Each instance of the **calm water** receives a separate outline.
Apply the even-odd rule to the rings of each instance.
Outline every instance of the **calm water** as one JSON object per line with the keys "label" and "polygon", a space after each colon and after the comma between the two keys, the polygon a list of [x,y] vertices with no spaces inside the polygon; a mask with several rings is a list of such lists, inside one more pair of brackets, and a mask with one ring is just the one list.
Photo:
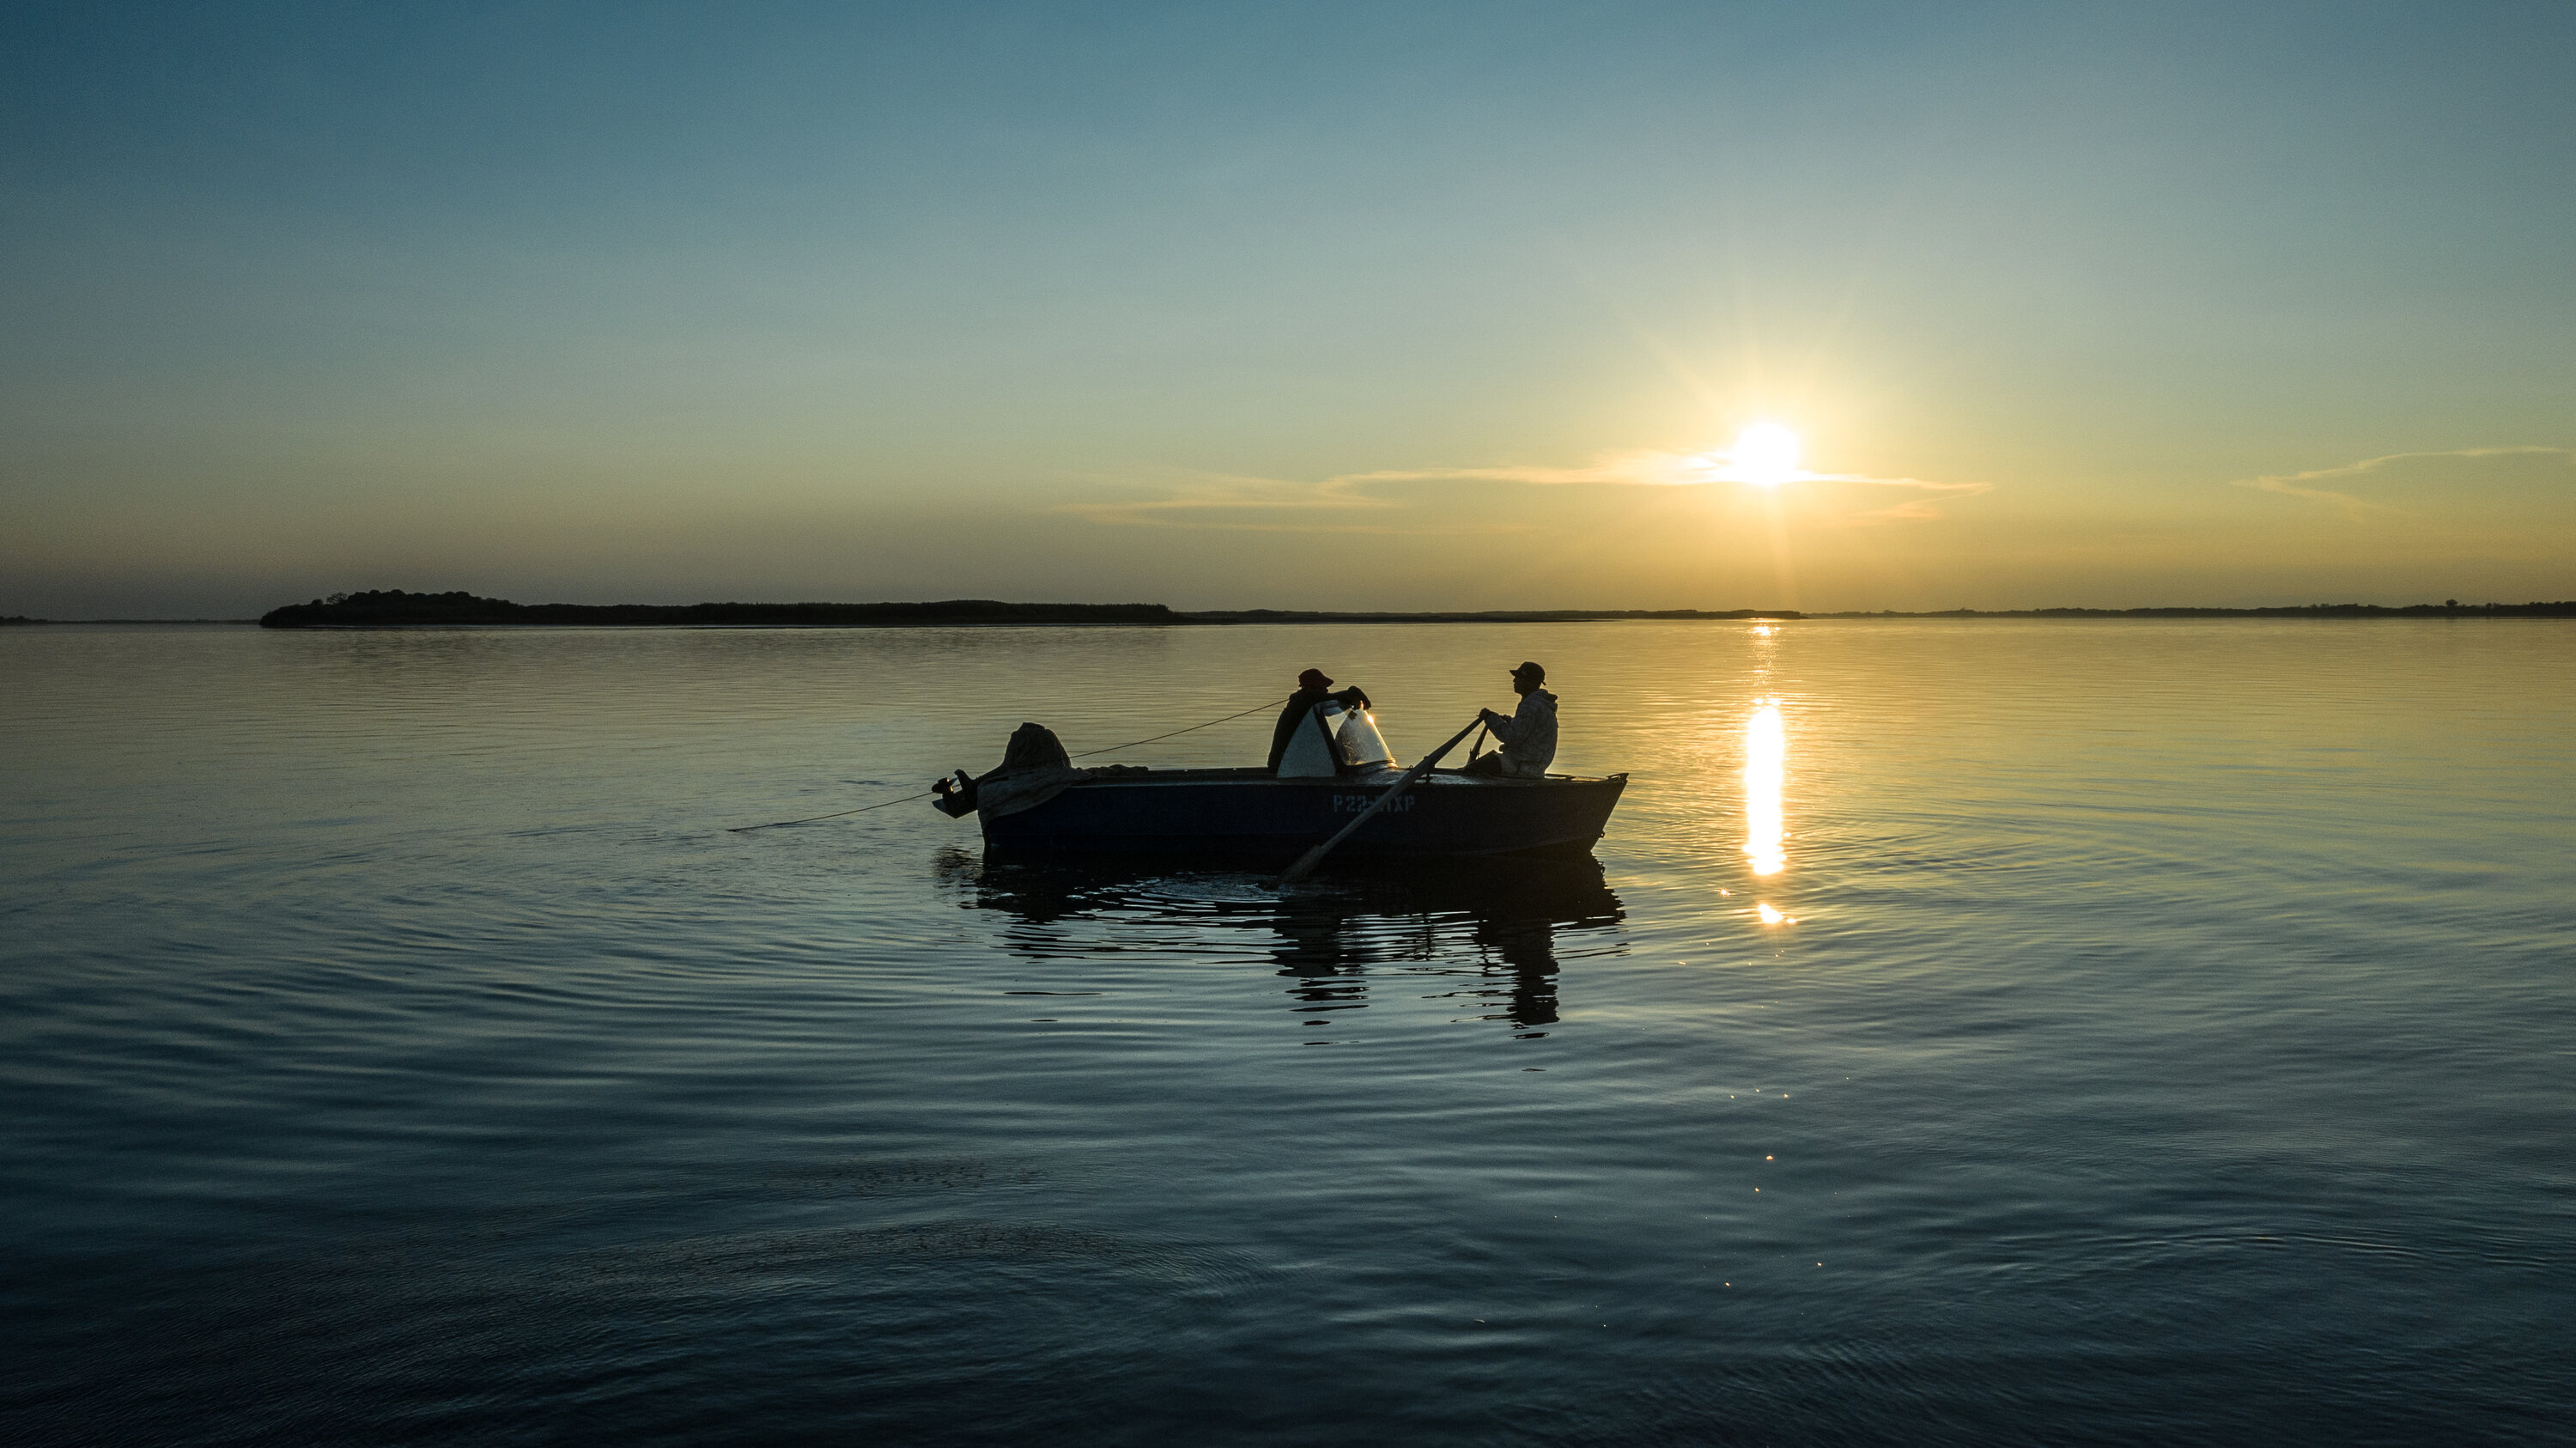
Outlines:
{"label": "calm water", "polygon": [[[2576,1394],[2576,626],[2548,621],[2221,621],[1140,630],[268,633],[247,629],[18,629],[0,633],[0,1066],[8,1340],[0,1435],[22,1442],[281,1443],[2376,1443],[2565,1441]],[[1543,659],[1565,701],[1562,768],[1635,775],[1593,866],[1331,874],[1287,897],[1257,874],[986,863],[973,828],[918,805],[746,835],[722,827],[851,807],[993,759],[1023,718],[1085,750],[1255,705],[1310,662],[1370,689],[1402,754],[1509,700],[1505,668]],[[1114,758],[1173,765],[1257,762],[1270,726],[1258,716]]]}

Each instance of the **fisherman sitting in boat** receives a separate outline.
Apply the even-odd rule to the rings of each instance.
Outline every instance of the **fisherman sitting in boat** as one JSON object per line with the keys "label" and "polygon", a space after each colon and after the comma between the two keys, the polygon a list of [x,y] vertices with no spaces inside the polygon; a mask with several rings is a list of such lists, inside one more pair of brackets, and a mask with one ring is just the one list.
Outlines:
{"label": "fisherman sitting in boat", "polygon": [[1502,746],[1496,752],[1472,759],[1463,772],[1475,775],[1535,779],[1544,777],[1555,752],[1558,733],[1556,696],[1542,688],[1546,670],[1536,662],[1524,662],[1511,672],[1512,686],[1522,698],[1515,714],[1508,718],[1492,710],[1481,710],[1479,716]]}
{"label": "fisherman sitting in boat", "polygon": [[1266,766],[1275,775],[1297,727],[1319,703],[1338,701],[1348,708],[1371,708],[1369,697],[1355,686],[1336,692],[1331,691],[1332,680],[1317,669],[1309,668],[1298,674],[1296,692],[1290,696],[1277,720]]}

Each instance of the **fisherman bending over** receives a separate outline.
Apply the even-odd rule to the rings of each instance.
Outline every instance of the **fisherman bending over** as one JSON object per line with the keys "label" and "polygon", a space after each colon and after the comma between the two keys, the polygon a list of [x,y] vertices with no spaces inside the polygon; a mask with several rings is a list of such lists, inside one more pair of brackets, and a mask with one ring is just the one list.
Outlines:
{"label": "fisherman bending over", "polygon": [[1266,767],[1275,775],[1296,728],[1318,704],[1336,699],[1347,707],[1371,708],[1368,696],[1356,686],[1336,692],[1331,691],[1332,680],[1317,669],[1309,668],[1298,674],[1296,692],[1289,698],[1277,721]]}
{"label": "fisherman bending over", "polygon": [[1508,719],[1493,710],[1480,710],[1480,717],[1502,746],[1496,752],[1472,759],[1463,772],[1478,775],[1533,779],[1543,777],[1553,760],[1558,734],[1556,696],[1542,688],[1546,671],[1536,662],[1524,662],[1511,672],[1512,687],[1522,697],[1516,713]]}

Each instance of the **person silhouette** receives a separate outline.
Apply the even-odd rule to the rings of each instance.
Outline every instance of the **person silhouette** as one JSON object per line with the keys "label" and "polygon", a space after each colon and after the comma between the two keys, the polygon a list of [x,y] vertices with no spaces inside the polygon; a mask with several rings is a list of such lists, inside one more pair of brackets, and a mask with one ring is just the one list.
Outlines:
{"label": "person silhouette", "polygon": [[1334,681],[1317,669],[1307,668],[1297,676],[1298,688],[1288,699],[1278,718],[1265,767],[1275,775],[1296,728],[1316,706],[1329,700],[1337,700],[1348,707],[1371,708],[1368,697],[1363,690],[1353,686],[1334,693],[1331,687]]}
{"label": "person silhouette", "polygon": [[1516,713],[1508,718],[1492,710],[1480,710],[1480,717],[1502,746],[1494,753],[1474,758],[1463,772],[1481,776],[1536,779],[1544,777],[1554,755],[1558,737],[1557,696],[1541,687],[1546,677],[1543,666],[1527,660],[1511,671],[1512,687],[1522,697]]}

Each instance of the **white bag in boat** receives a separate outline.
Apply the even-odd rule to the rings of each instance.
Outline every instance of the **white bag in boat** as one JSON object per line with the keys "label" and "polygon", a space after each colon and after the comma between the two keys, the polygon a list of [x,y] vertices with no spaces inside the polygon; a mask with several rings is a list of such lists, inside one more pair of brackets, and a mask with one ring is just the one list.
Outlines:
{"label": "white bag in boat", "polygon": [[1392,766],[1393,756],[1369,711],[1348,707],[1337,700],[1328,700],[1315,706],[1308,719],[1293,732],[1279,764],[1278,778],[1325,778],[1356,772],[1368,772]]}

